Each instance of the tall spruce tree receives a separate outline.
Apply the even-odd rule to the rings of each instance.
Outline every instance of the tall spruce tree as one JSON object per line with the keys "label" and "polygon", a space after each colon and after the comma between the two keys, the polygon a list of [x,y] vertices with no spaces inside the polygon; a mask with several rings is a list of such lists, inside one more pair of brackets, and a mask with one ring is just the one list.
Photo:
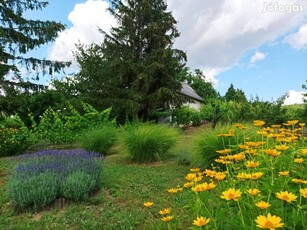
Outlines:
{"label": "tall spruce tree", "polygon": [[112,106],[120,120],[127,117],[131,119],[139,118],[145,121],[153,119],[157,111],[164,108],[167,103],[175,105],[179,102],[177,93],[181,87],[181,83],[176,80],[176,75],[181,71],[185,64],[186,56],[184,52],[173,48],[173,44],[179,33],[176,27],[176,22],[171,13],[167,11],[167,6],[165,0],[129,0],[124,2],[120,0],[112,0],[110,10],[111,14],[117,19],[118,26],[111,29],[110,33],[101,32],[105,35],[104,42],[100,45],[93,45],[89,48],[79,47],[79,52],[77,57],[81,70],[77,80],[82,83],[83,93],[87,94],[93,102],[102,106]]}
{"label": "tall spruce tree", "polygon": [[52,74],[54,72],[58,72],[70,63],[68,63],[46,60],[42,60],[32,57],[31,58],[23,56],[29,51],[39,47],[46,43],[54,40],[57,36],[58,32],[64,30],[64,25],[54,21],[31,20],[24,17],[23,15],[24,11],[41,10],[48,5],[48,1],[30,0],[1,0],[0,3],[0,80],[1,84],[5,84],[4,76],[10,72],[13,77],[21,79],[22,78],[18,66],[23,65],[29,70],[35,70],[39,69],[46,73]]}

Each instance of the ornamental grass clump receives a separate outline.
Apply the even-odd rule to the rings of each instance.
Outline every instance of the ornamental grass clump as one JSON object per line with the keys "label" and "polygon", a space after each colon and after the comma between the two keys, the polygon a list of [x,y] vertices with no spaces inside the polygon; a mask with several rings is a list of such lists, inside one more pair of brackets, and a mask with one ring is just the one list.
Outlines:
{"label": "ornamental grass clump", "polygon": [[124,134],[123,141],[130,159],[135,162],[153,162],[159,160],[166,159],[170,154],[170,149],[174,146],[178,139],[179,133],[177,129],[164,125],[159,125],[146,123],[144,124],[135,124],[127,128]]}
{"label": "ornamental grass clump", "polygon": [[[178,194],[183,193],[178,197],[189,197],[187,203],[180,206],[185,207],[192,213],[190,217],[191,229],[202,227],[206,229],[244,229],[248,230],[265,229],[273,230],[278,228],[289,229],[307,229],[307,177],[306,166],[307,148],[306,137],[303,136],[305,124],[295,120],[287,122],[281,125],[274,125],[265,127],[265,122],[257,120],[253,123],[256,128],[255,132],[248,135],[246,133],[238,134],[245,131],[240,124],[236,125],[217,137],[221,138],[224,145],[213,151],[218,153],[214,161],[223,167],[197,168],[192,168],[184,178],[185,182],[174,189],[169,189],[164,192],[172,193],[169,198],[173,200]],[[180,225],[180,215],[175,224]],[[186,222],[188,217],[184,216],[182,222]],[[226,138],[234,138],[229,143]],[[169,209],[177,210],[175,205]],[[174,210],[171,215],[177,216]],[[235,138],[243,135],[245,138]],[[190,197],[195,199],[192,203]]]}
{"label": "ornamental grass clump", "polygon": [[70,200],[79,201],[87,199],[91,193],[98,189],[101,185],[101,180],[102,166],[97,153],[84,151],[79,149],[73,150],[44,150],[29,154],[25,154],[18,157],[19,165],[13,170],[8,182],[8,195],[13,205],[19,209],[31,209],[38,210],[51,203],[57,198],[65,198]]}
{"label": "ornamental grass clump", "polygon": [[103,155],[107,155],[110,149],[115,143],[117,139],[117,131],[115,127],[109,126],[104,126],[97,129],[91,130],[90,130],[83,135],[82,135],[80,139],[81,147],[89,151],[94,151],[99,153]]}
{"label": "ornamental grass clump", "polygon": [[225,150],[226,145],[232,146],[236,145],[239,141],[243,141],[245,137],[255,131],[255,128],[249,125],[247,126],[242,125],[240,128],[243,132],[240,132],[234,127],[230,125],[223,125],[219,124],[214,128],[206,129],[198,135],[196,137],[193,142],[193,150],[190,157],[190,160],[193,166],[198,167],[208,167],[212,165],[212,164],[216,164],[215,160],[219,155],[218,150]]}

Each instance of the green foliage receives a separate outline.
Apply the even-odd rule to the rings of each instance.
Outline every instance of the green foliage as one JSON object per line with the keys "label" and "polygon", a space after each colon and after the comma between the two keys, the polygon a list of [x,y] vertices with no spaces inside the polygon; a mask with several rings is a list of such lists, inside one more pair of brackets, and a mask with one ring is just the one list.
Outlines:
{"label": "green foliage", "polygon": [[115,127],[107,126],[103,126],[103,127],[86,132],[84,136],[83,134],[80,139],[81,147],[89,151],[94,151],[104,155],[108,155],[107,154],[110,149],[115,143],[117,139],[117,131]]}
{"label": "green foliage", "polygon": [[90,196],[90,192],[95,188],[96,182],[91,176],[81,171],[77,171],[72,173],[64,180],[63,185],[63,196],[66,198],[77,202],[86,200]]}
{"label": "green foliage", "polygon": [[176,105],[181,103],[180,99],[177,94],[181,86],[180,82],[176,80],[176,76],[181,70],[185,63],[186,56],[184,52],[180,50],[171,48],[179,33],[175,27],[176,22],[171,13],[167,11],[167,6],[165,1],[161,0],[127,1],[125,5],[122,1],[112,0],[110,10],[111,14],[114,16],[118,23],[117,27],[112,28],[110,33],[103,32],[105,36],[103,45],[92,45],[89,47],[79,46],[79,52],[77,55],[77,60],[81,68],[80,72],[77,76],[76,89],[80,94],[83,97],[97,108],[103,109],[112,106],[115,114],[119,123],[124,123],[127,117],[131,120],[139,119],[145,121],[156,119],[155,115],[158,109],[165,108],[165,103],[170,103]]}
{"label": "green foliage", "polygon": [[144,124],[135,124],[127,128],[124,134],[123,141],[128,153],[131,160],[137,162],[152,162],[164,159],[169,156],[169,151],[174,145],[178,139],[178,131],[175,129],[167,126],[161,125],[155,125],[146,123]]}
{"label": "green foliage", "polygon": [[23,95],[23,102],[19,107],[17,111],[18,114],[21,118],[26,124],[29,128],[31,125],[31,121],[29,118],[28,114],[31,113],[35,122],[38,123],[40,119],[40,118],[43,114],[48,108],[51,108],[56,111],[56,110],[60,110],[64,108],[67,104],[67,100],[61,92],[54,90],[44,90],[46,91],[38,92],[34,92],[33,94],[27,95]]}
{"label": "green foliage", "polygon": [[194,126],[199,126],[201,123],[202,119],[200,111],[197,110],[184,105],[179,108],[175,109],[174,113],[173,111],[174,121],[179,125],[188,125],[192,124]]}
{"label": "green foliage", "polygon": [[65,111],[55,111],[51,108],[47,109],[44,113],[42,117],[37,126],[37,134],[42,138],[48,139],[53,143],[59,144],[60,143],[71,143],[77,140],[77,139],[84,131],[89,129],[98,128],[104,125],[114,125],[116,121],[110,119],[111,108],[105,110],[100,113],[88,104],[84,103],[82,104],[84,112],[82,116],[73,106],[69,105],[69,108]]}
{"label": "green foliage", "polygon": [[22,13],[35,10],[41,10],[47,6],[48,2],[44,1],[28,0],[7,0],[0,2],[0,13],[1,17],[0,22],[1,25],[0,30],[0,55],[1,59],[0,66],[0,80],[11,70],[15,76],[20,77],[20,73],[15,63],[21,64],[28,69],[43,69],[43,73],[48,72],[51,74],[53,71],[57,72],[69,64],[55,61],[43,60],[31,57],[23,57],[23,54],[25,54],[29,51],[39,47],[44,44],[53,41],[57,36],[59,32],[65,29],[63,24],[53,21],[31,20],[24,17]]}
{"label": "green foliage", "polygon": [[284,115],[287,120],[299,120],[306,123],[307,121],[307,114],[306,105],[302,104],[295,104],[293,105],[287,105],[283,106],[284,112],[285,110]]}
{"label": "green foliage", "polygon": [[203,105],[200,110],[202,119],[207,120],[213,123],[213,126],[220,122],[225,123],[246,122],[250,122],[254,120],[263,120],[267,121],[271,124],[285,122],[287,119],[285,115],[285,109],[282,105],[284,101],[284,97],[282,97],[275,102],[261,101],[257,98],[248,102],[227,101],[219,99],[212,99],[208,101],[208,103]]}
{"label": "green foliage", "polygon": [[0,126],[0,157],[3,156],[7,156],[16,155],[20,153],[33,143],[35,142],[34,136],[32,134],[29,130],[20,119],[17,115],[13,117],[8,117],[1,121]]}
{"label": "green foliage", "polygon": [[234,87],[232,83],[229,88],[224,97],[226,101],[230,101],[241,102],[247,102],[247,99],[243,91],[239,89],[234,89]]}
{"label": "green foliage", "polygon": [[54,201],[57,196],[58,192],[58,179],[60,178],[55,177],[54,173],[46,172],[47,173],[42,173],[38,175],[32,175],[25,177],[24,175],[14,174],[10,179],[8,185],[8,191],[9,197],[13,205],[20,209],[24,209],[32,207],[36,210],[40,209]]}

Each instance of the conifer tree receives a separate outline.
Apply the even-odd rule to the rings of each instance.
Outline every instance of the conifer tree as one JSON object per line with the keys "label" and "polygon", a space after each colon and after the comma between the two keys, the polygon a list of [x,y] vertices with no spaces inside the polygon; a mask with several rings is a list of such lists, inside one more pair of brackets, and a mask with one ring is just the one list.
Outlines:
{"label": "conifer tree", "polygon": [[26,11],[41,10],[48,5],[48,1],[32,0],[1,0],[0,3],[0,80],[2,84],[5,83],[4,76],[10,72],[12,76],[21,80],[22,76],[20,75],[19,66],[21,65],[25,67],[29,70],[41,70],[45,73],[51,74],[54,72],[58,72],[63,68],[70,64],[61,62],[46,60],[42,60],[32,57],[26,57],[24,56],[27,52],[39,47],[44,44],[53,41],[57,36],[58,32],[64,30],[64,25],[54,21],[31,20],[24,17],[23,14]]}
{"label": "conifer tree", "polygon": [[96,103],[100,103],[101,106],[112,106],[118,116],[127,117],[134,119],[151,120],[155,117],[155,113],[165,107],[168,102],[174,105],[179,102],[177,93],[181,87],[181,83],[176,80],[176,75],[181,71],[185,64],[186,57],[184,52],[173,48],[173,44],[179,33],[176,27],[176,22],[171,13],[167,11],[167,6],[165,0],[130,0],[126,1],[116,0],[112,0],[110,10],[111,14],[117,19],[118,26],[111,29],[110,33],[102,32],[105,36],[102,45],[92,45],[90,48],[80,47],[77,59],[80,65],[81,69],[79,76],[79,82],[83,82],[83,92],[88,94],[93,101],[96,95]]}

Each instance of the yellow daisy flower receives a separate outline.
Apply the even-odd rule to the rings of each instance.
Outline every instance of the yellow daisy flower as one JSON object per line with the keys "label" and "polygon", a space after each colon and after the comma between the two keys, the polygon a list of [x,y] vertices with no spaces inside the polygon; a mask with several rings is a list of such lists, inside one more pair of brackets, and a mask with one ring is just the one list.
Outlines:
{"label": "yellow daisy flower", "polygon": [[252,181],[253,180],[257,180],[262,177],[262,175],[265,173],[261,172],[255,172],[257,173],[252,173],[251,176]]}
{"label": "yellow daisy flower", "polygon": [[196,176],[196,173],[190,173],[186,175],[185,179],[189,181],[193,181]]}
{"label": "yellow daisy flower", "polygon": [[274,147],[276,148],[276,149],[280,151],[283,151],[288,149],[289,147],[290,146],[282,145],[278,145]]}
{"label": "yellow daisy flower", "polygon": [[143,205],[146,207],[150,207],[155,203],[151,202],[145,202]]}
{"label": "yellow daisy flower", "polygon": [[301,189],[299,190],[301,195],[305,198],[307,198],[307,188],[303,188],[305,189]]}
{"label": "yellow daisy flower", "polygon": [[241,193],[240,189],[237,190],[233,188],[231,188],[226,191],[222,192],[221,198],[223,199],[230,200],[238,201],[239,197],[240,199]]}
{"label": "yellow daisy flower", "polygon": [[279,176],[289,176],[289,171],[281,171],[277,174],[279,174]]}
{"label": "yellow daisy flower", "polygon": [[294,161],[295,163],[299,163],[299,164],[303,162],[305,160],[302,158],[295,158]]}
{"label": "yellow daisy flower", "polygon": [[214,177],[215,179],[220,181],[225,179],[226,175],[226,173],[222,172],[217,172]]}
{"label": "yellow daisy flower", "polygon": [[264,150],[263,150],[265,154],[270,155],[274,157],[276,157],[280,155],[282,153],[280,152],[275,149],[266,149]]}
{"label": "yellow daisy flower", "polygon": [[159,214],[164,215],[169,214],[171,211],[171,209],[167,208],[162,210],[161,211],[160,209]]}
{"label": "yellow daisy flower", "polygon": [[255,162],[256,161],[247,161],[247,165],[246,163],[247,167],[251,168],[255,168],[259,166],[260,164],[260,162],[259,161]]}
{"label": "yellow daisy flower", "polygon": [[188,182],[183,185],[185,188],[189,188],[193,186],[194,184],[194,182]]}
{"label": "yellow daisy flower", "polygon": [[286,126],[291,126],[296,124],[300,121],[298,120],[290,120],[288,121],[286,122],[288,123],[282,123]]}
{"label": "yellow daisy flower", "polygon": [[226,149],[222,150],[218,150],[215,152],[222,154],[226,154],[232,151],[230,150],[232,149]]}
{"label": "yellow daisy flower", "polygon": [[169,193],[174,194],[178,192],[178,189],[174,188],[171,188],[167,190]]}
{"label": "yellow daisy flower", "polygon": [[261,215],[256,218],[258,219],[255,220],[257,224],[257,227],[264,229],[274,230],[274,229],[278,228],[282,228],[284,225],[284,223],[281,223],[281,218],[274,215],[271,215],[269,212],[267,216],[265,216]]}
{"label": "yellow daisy flower", "polygon": [[263,121],[259,120],[255,120],[254,122],[253,120],[254,125],[258,127],[260,127],[264,125],[266,123]]}
{"label": "yellow daisy flower", "polygon": [[293,180],[292,178],[292,182],[299,184],[307,184],[307,180],[298,179],[294,178]]}
{"label": "yellow daisy flower", "polygon": [[207,225],[210,221],[210,218],[202,217],[203,216],[199,217],[198,217],[194,220],[193,221],[193,225],[195,225],[199,227]]}
{"label": "yellow daisy flower", "polygon": [[290,192],[290,193],[287,191],[282,191],[277,193],[276,192],[276,197],[289,203],[291,203],[291,202],[296,200],[297,196],[294,195],[294,194]]}
{"label": "yellow daisy flower", "polygon": [[256,203],[256,206],[261,209],[263,210],[266,209],[271,206],[270,204],[264,201],[260,201]]}
{"label": "yellow daisy flower", "polygon": [[173,216],[166,216],[160,219],[165,222],[170,222],[173,218]]}
{"label": "yellow daisy flower", "polygon": [[253,188],[255,189],[248,189],[247,192],[248,193],[253,196],[255,196],[261,192],[259,191],[261,190],[257,189]]}

